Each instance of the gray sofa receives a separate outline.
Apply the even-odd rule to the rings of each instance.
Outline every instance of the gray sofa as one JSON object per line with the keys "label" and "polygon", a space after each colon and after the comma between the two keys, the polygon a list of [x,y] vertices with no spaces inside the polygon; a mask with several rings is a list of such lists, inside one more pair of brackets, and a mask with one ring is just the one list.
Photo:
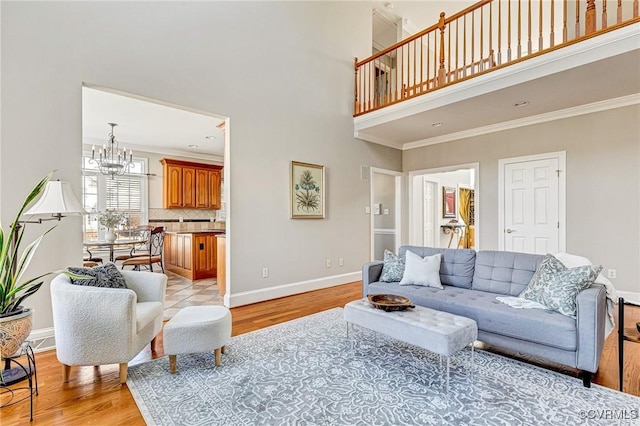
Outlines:
{"label": "gray sofa", "polygon": [[363,265],[363,297],[372,294],[396,294],[410,298],[414,304],[471,318],[478,323],[478,340],[497,347],[535,356],[581,370],[584,386],[589,387],[591,382],[591,374],[597,371],[605,337],[606,305],[606,292],[603,286],[595,284],[579,293],[577,297],[577,315],[575,319],[550,310],[534,309],[515,309],[495,299],[499,296],[518,296],[527,285],[544,256],[531,254],[488,250],[476,252],[469,249],[444,249],[409,246],[399,248],[399,255],[403,257],[408,249],[422,257],[442,253],[440,276],[444,289],[412,285],[402,285],[379,281],[383,265],[381,260]]}

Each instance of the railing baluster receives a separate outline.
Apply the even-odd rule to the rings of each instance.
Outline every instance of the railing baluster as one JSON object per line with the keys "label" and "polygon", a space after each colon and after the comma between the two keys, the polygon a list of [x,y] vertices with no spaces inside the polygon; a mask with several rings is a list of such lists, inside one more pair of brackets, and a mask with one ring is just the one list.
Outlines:
{"label": "railing baluster", "polygon": [[455,23],[456,21],[455,46],[455,79],[457,80],[459,77],[459,18],[456,18]]}
{"label": "railing baluster", "polygon": [[575,1],[576,9],[576,13],[575,32],[575,38],[578,38],[580,35],[580,1],[582,0],[577,0]]}
{"label": "railing baluster", "polygon": [[502,53],[501,47],[502,45],[502,32],[501,34],[502,24],[501,9],[502,1],[499,1],[498,4],[498,60],[497,64],[499,65],[503,62],[501,61]]}
{"label": "railing baluster", "polygon": [[517,59],[521,58],[521,0],[518,0],[518,35],[517,40],[518,38],[517,53]]}
{"label": "railing baluster", "polygon": [[445,22],[444,24],[445,18],[445,13],[441,11],[440,16],[439,26],[440,32],[440,58],[438,76],[438,85],[444,84],[445,80],[445,42],[444,38]]}
{"label": "railing baluster", "polygon": [[541,51],[543,50],[543,1],[539,0],[539,45],[538,50]]}
{"label": "railing baluster", "polygon": [[532,9],[531,0],[528,0],[528,29],[527,27],[528,32],[527,53],[529,56],[532,52]]}
{"label": "railing baluster", "polygon": [[602,25],[601,29],[606,29],[608,25],[607,18],[607,0],[602,0],[603,5],[602,14]]}
{"label": "railing baluster", "polygon": [[471,25],[472,23],[471,32],[471,62],[470,64],[471,68],[471,74],[475,74],[475,12],[474,10],[471,14]]}
{"label": "railing baluster", "polygon": [[466,38],[467,40],[466,27],[467,17],[465,14],[463,17],[463,77],[466,77],[467,66],[466,65],[467,51],[467,47]]}
{"label": "railing baluster", "polygon": [[569,0],[564,0],[563,7],[563,43],[567,43],[568,33],[568,25],[567,27],[568,18],[567,1]]}
{"label": "railing baluster", "polygon": [[617,7],[617,22],[619,25],[622,21],[622,0],[618,0]]}
{"label": "railing baluster", "polygon": [[554,31],[555,19],[555,7],[554,0],[551,0],[551,8],[550,29],[550,44],[549,42],[550,47],[553,47],[555,42],[555,35]]}
{"label": "railing baluster", "polygon": [[451,62],[452,64],[451,57],[451,50],[452,52],[451,45],[451,31],[452,27],[450,25],[447,29],[448,45],[447,49],[448,53],[447,65],[447,82],[451,82]]}
{"label": "railing baluster", "polygon": [[[493,32],[492,31],[492,4],[494,3],[490,3],[489,6],[489,46],[490,56],[493,57],[492,51],[493,53],[492,36]],[[490,63],[490,67],[494,66],[495,65]]]}
{"label": "railing baluster", "polygon": [[639,2],[638,0],[634,0],[633,5],[633,18],[637,18],[639,14]]}
{"label": "railing baluster", "polygon": [[509,0],[508,5],[508,43],[507,58],[507,62],[511,62],[511,51],[512,53],[511,46],[511,0]]}
{"label": "railing baluster", "polygon": [[585,35],[591,34],[596,31],[596,11],[595,0],[587,0],[587,5],[585,15]]}
{"label": "railing baluster", "polygon": [[484,26],[483,9],[485,8],[480,8],[480,36],[479,57],[479,71],[482,71],[484,67],[483,65],[484,63],[484,51],[483,46]]}
{"label": "railing baluster", "polygon": [[357,64],[358,60],[355,56],[354,63],[354,67],[355,71],[354,76],[354,111],[359,112],[358,97],[358,68]]}

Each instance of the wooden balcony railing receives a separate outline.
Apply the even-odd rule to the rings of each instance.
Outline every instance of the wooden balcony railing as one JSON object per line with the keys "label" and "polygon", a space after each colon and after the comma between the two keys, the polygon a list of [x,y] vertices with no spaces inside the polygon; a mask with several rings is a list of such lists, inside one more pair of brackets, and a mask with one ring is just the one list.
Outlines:
{"label": "wooden balcony railing", "polygon": [[[438,23],[362,61],[355,60],[355,99],[354,116],[361,115],[509,65],[639,21],[637,0],[483,0],[447,18],[442,12]],[[584,13],[584,23],[580,20]]]}

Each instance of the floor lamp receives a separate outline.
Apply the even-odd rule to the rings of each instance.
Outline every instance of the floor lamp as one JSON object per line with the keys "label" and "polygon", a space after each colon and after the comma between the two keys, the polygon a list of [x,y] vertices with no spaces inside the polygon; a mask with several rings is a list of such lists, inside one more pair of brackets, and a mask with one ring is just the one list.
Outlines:
{"label": "floor lamp", "polygon": [[[40,215],[49,215],[47,217],[31,220],[20,220],[15,225],[15,230],[12,237],[13,248],[16,246],[23,225],[29,223],[42,223],[46,221],[56,220],[59,221],[64,217],[68,215],[77,215],[86,214],[86,211],[77,199],[74,194],[69,183],[57,180],[57,181],[48,181],[41,197],[23,215],[29,217]],[[14,273],[17,266],[15,261],[12,266]]]}

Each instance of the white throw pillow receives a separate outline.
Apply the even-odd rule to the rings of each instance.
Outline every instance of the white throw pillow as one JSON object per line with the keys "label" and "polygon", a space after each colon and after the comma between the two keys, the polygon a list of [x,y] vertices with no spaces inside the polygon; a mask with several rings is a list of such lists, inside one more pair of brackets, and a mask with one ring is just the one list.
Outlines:
{"label": "white throw pillow", "polygon": [[406,253],[405,270],[402,279],[398,285],[418,285],[438,288],[443,289],[439,275],[441,260],[441,253],[431,256],[427,256],[423,258],[407,249]]}

